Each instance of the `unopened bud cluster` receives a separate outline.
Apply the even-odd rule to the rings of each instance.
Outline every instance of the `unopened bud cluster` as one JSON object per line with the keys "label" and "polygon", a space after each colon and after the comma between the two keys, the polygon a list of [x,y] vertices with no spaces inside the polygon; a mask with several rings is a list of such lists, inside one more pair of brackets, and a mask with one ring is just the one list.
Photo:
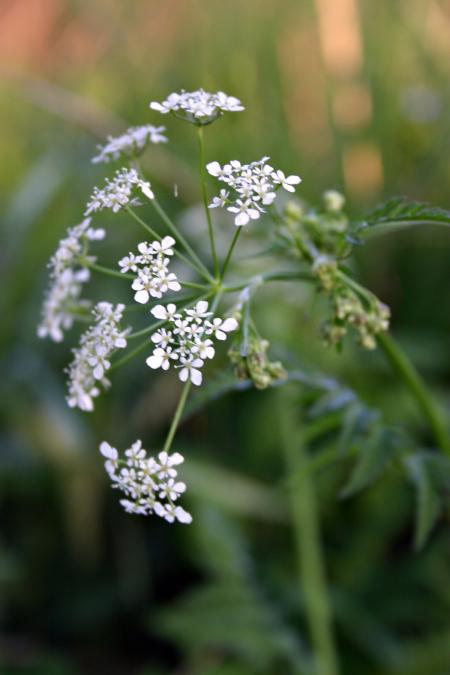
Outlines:
{"label": "unopened bud cluster", "polygon": [[269,346],[269,342],[254,335],[249,337],[245,355],[242,354],[242,344],[240,341],[233,344],[228,353],[230,360],[234,367],[234,373],[237,378],[241,380],[251,380],[255,388],[262,390],[267,388],[274,382],[287,377],[287,373],[280,362],[271,362],[268,357],[267,353]]}
{"label": "unopened bud cluster", "polygon": [[334,190],[328,190],[323,195],[322,206],[318,208],[308,208],[294,201],[290,201],[285,205],[283,213],[283,223],[280,228],[280,235],[288,244],[297,257],[306,258],[309,262],[313,262],[317,254],[338,255],[349,246],[345,237],[347,236],[349,225],[349,220],[343,210],[346,201],[342,194]]}
{"label": "unopened bud cluster", "polygon": [[329,297],[332,310],[332,317],[324,326],[323,331],[326,341],[330,344],[335,345],[340,343],[347,333],[349,327],[353,327],[356,331],[360,345],[369,350],[376,348],[376,335],[387,330],[389,326],[390,311],[388,307],[382,303],[371,293],[365,289],[361,289],[361,293],[357,292],[349,283],[348,277],[339,270],[336,261],[323,259],[317,261],[312,268],[313,274],[317,277],[320,287]]}

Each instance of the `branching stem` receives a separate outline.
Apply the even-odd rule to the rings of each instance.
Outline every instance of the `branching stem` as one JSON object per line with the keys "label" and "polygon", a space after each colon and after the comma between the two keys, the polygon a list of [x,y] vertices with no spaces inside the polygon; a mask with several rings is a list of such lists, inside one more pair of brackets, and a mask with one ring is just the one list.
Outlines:
{"label": "branching stem", "polygon": [[206,182],[207,178],[205,160],[204,135],[202,126],[197,126],[198,141],[199,147],[199,169],[201,184],[202,196],[207,223],[211,249],[211,253],[213,261],[214,276],[218,279],[219,271],[219,265],[215,242],[214,231],[211,217],[211,213],[208,204],[207,184]]}
{"label": "branching stem", "polygon": [[190,389],[191,385],[191,381],[189,379],[184,385],[170,428],[163,448],[163,452],[169,452],[184,409]]}
{"label": "branching stem", "polygon": [[440,409],[427,388],[423,380],[405,353],[391,336],[386,333],[380,333],[377,337],[378,345],[382,350],[396,373],[401,377],[415,399],[429,425],[433,433],[436,443],[445,454],[450,454],[450,438]]}
{"label": "branching stem", "polygon": [[281,438],[284,451],[288,476],[296,476],[296,482],[290,489],[292,521],[298,559],[300,592],[303,598],[314,652],[315,675],[338,675],[339,671],[333,633],[331,610],[329,603],[320,530],[319,516],[316,499],[314,479],[304,441],[297,430],[290,399],[280,392],[279,403]]}

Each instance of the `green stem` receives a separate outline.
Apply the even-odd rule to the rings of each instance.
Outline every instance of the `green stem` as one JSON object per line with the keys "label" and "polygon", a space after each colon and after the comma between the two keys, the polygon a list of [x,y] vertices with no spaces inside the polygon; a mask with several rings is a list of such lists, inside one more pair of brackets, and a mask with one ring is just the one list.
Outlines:
{"label": "green stem", "polygon": [[158,202],[155,197],[151,202],[155,210],[172,233],[183,246],[187,252],[191,256],[192,260],[202,272],[201,273],[206,279],[211,280],[211,276],[208,270],[191,246],[172,221],[168,215]]}
{"label": "green stem", "polygon": [[[108,372],[115,370],[125,364],[140,353],[145,349],[149,349],[151,346],[149,342],[148,338],[136,347],[132,350],[128,352],[120,359],[114,362],[111,366]],[[154,326],[151,327],[154,328]]]}
{"label": "green stem", "polygon": [[296,431],[289,400],[283,395],[279,398],[280,428],[288,476],[297,476],[296,484],[290,490],[292,521],[298,558],[300,590],[304,598],[305,607],[315,658],[314,675],[338,675],[339,672],[333,634],[331,610],[329,605],[319,520],[314,481],[305,445],[300,435]]}
{"label": "green stem", "polygon": [[227,255],[224,262],[220,276],[221,281],[224,279],[234,248],[239,237],[242,227],[238,227],[235,232],[230,245]]}
{"label": "green stem", "polygon": [[85,262],[82,264],[93,270],[106,275],[113,277],[125,279],[134,279],[136,275],[125,273],[106,267],[97,264],[95,263]]}
{"label": "green stem", "polygon": [[214,276],[217,278],[219,273],[219,265],[215,243],[215,239],[210,210],[208,206],[207,181],[205,158],[203,127],[201,126],[197,126],[199,149],[199,170],[201,182],[202,196],[208,228],[211,250],[213,261]]}
{"label": "green stem", "polygon": [[252,278],[238,284],[230,286],[223,286],[223,292],[236,292],[254,284],[263,283],[270,281],[292,281],[301,280],[310,282],[314,282],[314,277],[310,274],[306,272],[297,272],[294,271],[290,272],[274,272],[258,275]]}
{"label": "green stem", "polygon": [[170,449],[184,409],[187,399],[191,385],[191,381],[189,379],[185,384],[182,391],[175,414],[170,427],[163,449],[163,451],[168,453]]}
{"label": "green stem", "polygon": [[[161,242],[162,237],[155,231],[141,218],[134,211],[131,207],[125,207],[127,211],[133,218],[137,222],[153,237],[157,240]],[[209,273],[205,272],[192,260],[183,254],[174,247],[174,253],[177,257],[185,262],[189,266],[196,270],[198,274],[209,281],[211,278]],[[179,236],[179,233],[177,232],[178,239],[182,242]],[[153,199],[151,203],[155,202]]]}
{"label": "green stem", "polygon": [[444,453],[450,454],[450,438],[440,409],[430,393],[421,377],[405,353],[391,336],[385,333],[380,333],[377,337],[378,344],[384,353],[394,370],[400,375],[414,397],[433,433],[436,443]]}

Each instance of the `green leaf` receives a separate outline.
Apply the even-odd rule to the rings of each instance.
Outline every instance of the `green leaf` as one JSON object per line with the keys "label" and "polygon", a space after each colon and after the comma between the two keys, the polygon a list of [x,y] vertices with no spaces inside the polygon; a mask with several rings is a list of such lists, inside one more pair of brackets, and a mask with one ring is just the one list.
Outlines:
{"label": "green leaf", "polygon": [[284,522],[287,517],[287,510],[282,495],[273,488],[255,480],[244,476],[239,473],[208,463],[190,459],[183,468],[183,477],[189,485],[191,494],[234,514],[272,522]]}
{"label": "green leaf", "polygon": [[407,459],[406,464],[408,471],[410,477],[416,490],[416,517],[415,538],[414,543],[416,550],[420,550],[427,540],[434,525],[440,513],[442,505],[442,501],[440,493],[440,487],[436,479],[434,459],[433,455],[425,453],[417,453]]}
{"label": "green leaf", "polygon": [[383,430],[379,433],[377,433],[363,445],[357,462],[347,483],[341,491],[340,496],[345,498],[355,494],[374,482],[382,473],[395,452],[395,436],[388,430]]}
{"label": "green leaf", "polygon": [[363,220],[352,224],[350,230],[350,236],[365,239],[374,235],[418,225],[437,225],[450,226],[450,211],[421,202],[411,201],[404,197],[395,197],[376,207],[373,211],[369,212]]}

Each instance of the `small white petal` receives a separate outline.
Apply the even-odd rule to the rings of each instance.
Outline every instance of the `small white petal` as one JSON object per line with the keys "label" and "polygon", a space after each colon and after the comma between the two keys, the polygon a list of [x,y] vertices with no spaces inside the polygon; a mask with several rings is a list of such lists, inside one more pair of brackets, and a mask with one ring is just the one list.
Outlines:
{"label": "small white petal", "polygon": [[138,303],[142,304],[146,304],[149,300],[149,292],[146,290],[138,290],[134,296],[134,298]]}
{"label": "small white petal", "polygon": [[163,360],[162,356],[153,354],[154,355],[152,355],[146,359],[146,363],[149,367],[153,369],[157,369],[161,367]]}
{"label": "small white petal", "polygon": [[192,518],[191,514],[190,514],[181,507],[179,505],[175,510],[175,515],[177,519],[180,523],[187,524],[191,524],[193,519]]}
{"label": "small white petal", "polygon": [[111,446],[105,441],[103,441],[100,446],[100,453],[106,458],[114,461],[118,459],[118,453],[117,449]]}
{"label": "small white petal", "polygon": [[201,371],[194,368],[191,368],[190,377],[192,383],[197,386],[200,386],[202,382],[202,375]]}

